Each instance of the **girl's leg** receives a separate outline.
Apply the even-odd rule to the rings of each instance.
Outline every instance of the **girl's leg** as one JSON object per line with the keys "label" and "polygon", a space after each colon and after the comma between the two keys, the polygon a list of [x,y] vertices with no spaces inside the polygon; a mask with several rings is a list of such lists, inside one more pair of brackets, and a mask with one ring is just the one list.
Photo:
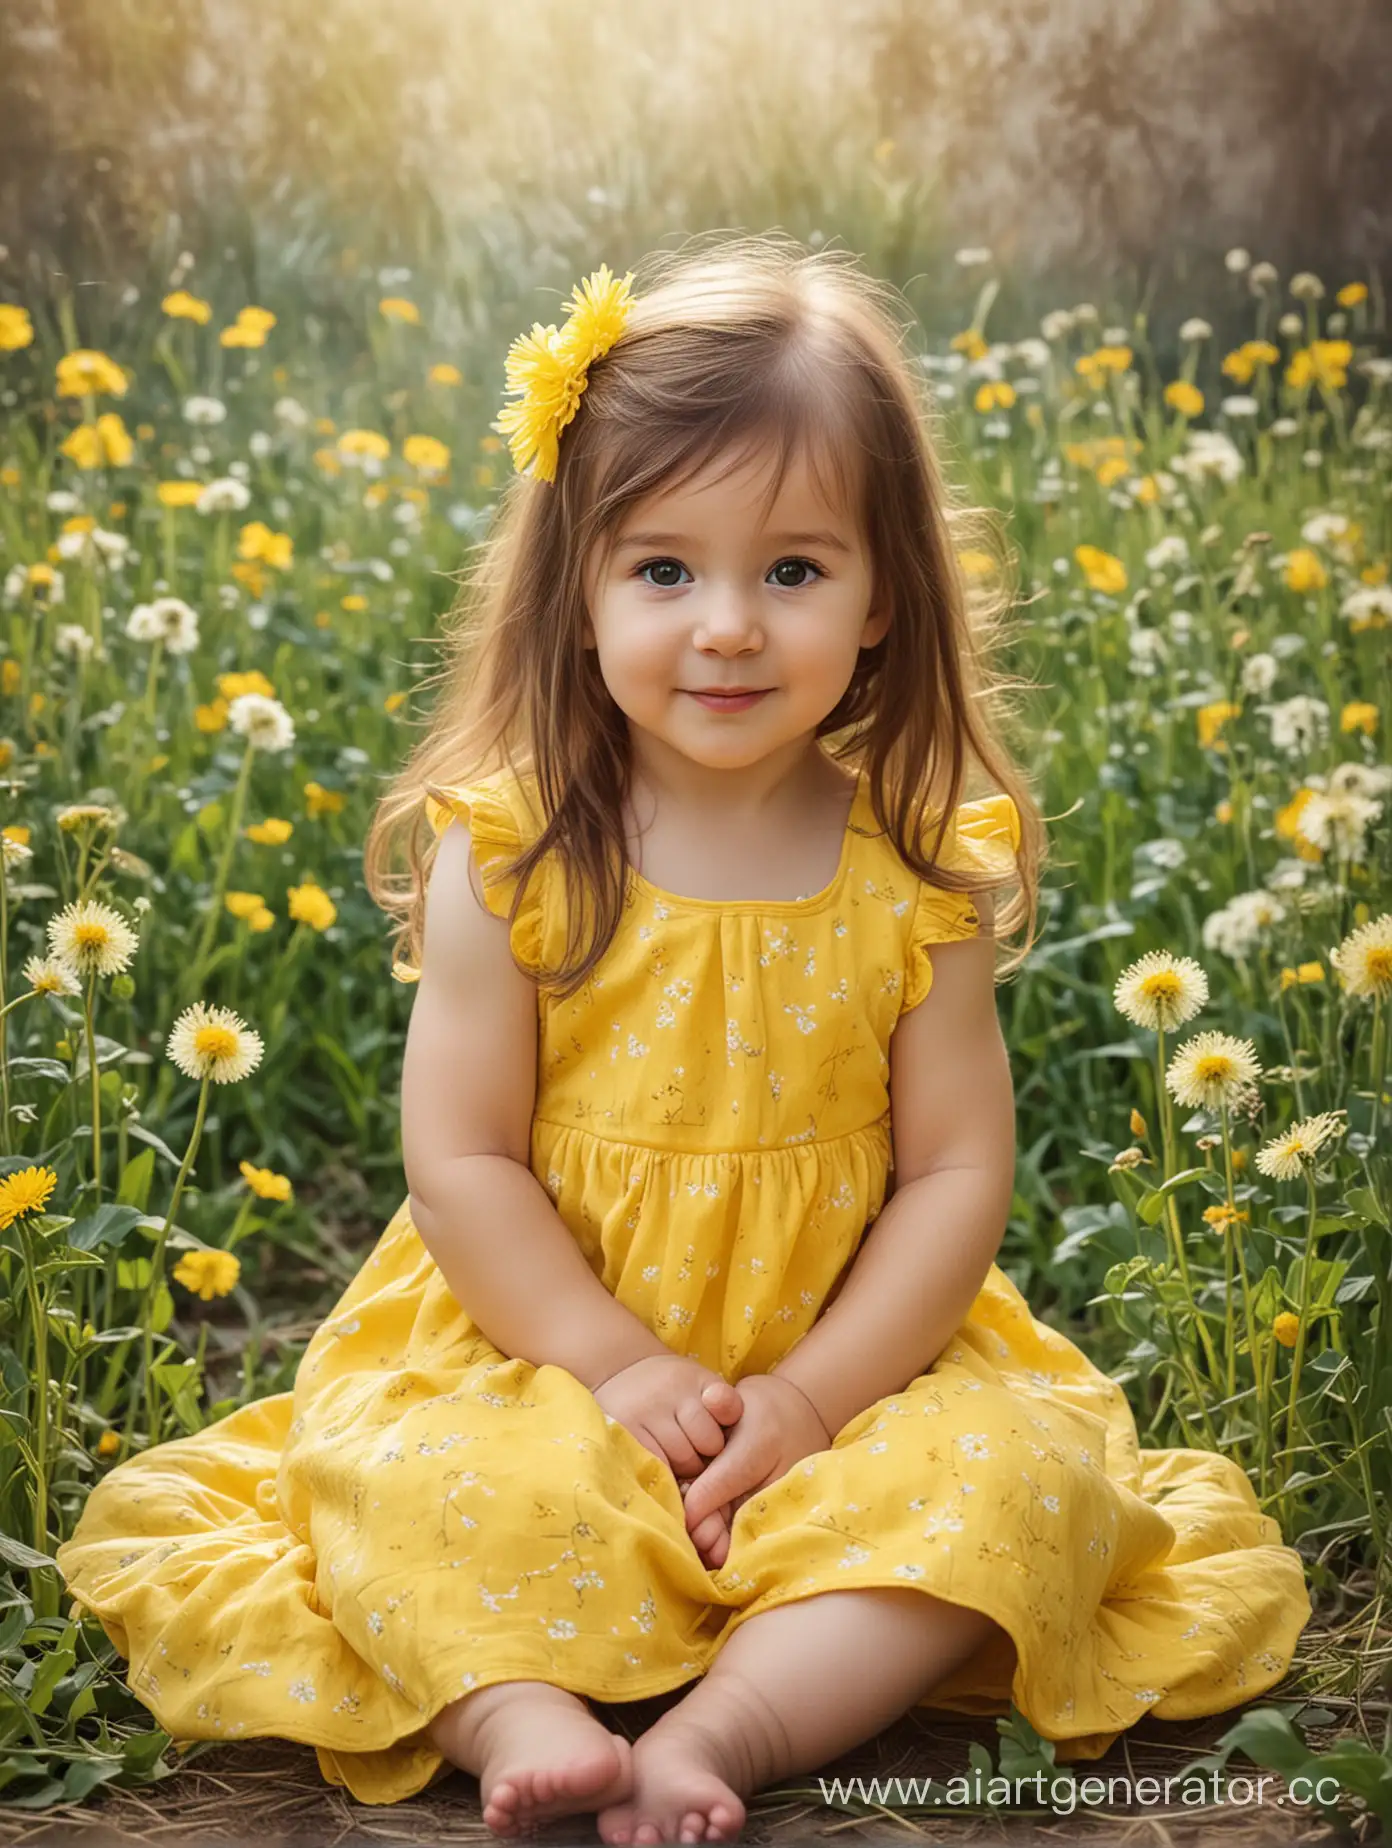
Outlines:
{"label": "girl's leg", "polygon": [[870,1588],[820,1594],[760,1613],[736,1629],[703,1679],[635,1743],[633,1758],[634,1794],[598,1813],[599,1833],[609,1844],[728,1840],[736,1838],[746,1817],[742,1798],[793,1773],[819,1768],[884,1729],[998,1634],[998,1625],[979,1613],[907,1588]]}
{"label": "girl's leg", "polygon": [[426,1731],[443,1756],[480,1779],[483,1820],[496,1835],[515,1836],[545,1818],[576,1813],[593,1813],[628,1796],[632,1787],[632,1748],[627,1738],[611,1733],[578,1696],[544,1682],[519,1680],[492,1684],[444,1707]]}

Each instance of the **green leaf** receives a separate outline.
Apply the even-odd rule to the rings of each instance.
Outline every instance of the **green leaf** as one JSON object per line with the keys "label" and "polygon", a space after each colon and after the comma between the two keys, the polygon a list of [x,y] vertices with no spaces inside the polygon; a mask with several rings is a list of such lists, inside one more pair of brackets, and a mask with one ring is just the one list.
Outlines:
{"label": "green leaf", "polygon": [[123,1168],[117,1192],[117,1198],[120,1203],[132,1206],[142,1213],[147,1210],[154,1163],[154,1149],[147,1147],[128,1160]]}
{"label": "green leaf", "polygon": [[[95,1251],[122,1244],[129,1230],[141,1219],[141,1210],[132,1204],[105,1203],[75,1222],[67,1234],[67,1243],[76,1250]],[[141,1158],[153,1162],[153,1155],[147,1150]]]}
{"label": "green leaf", "polygon": [[49,1556],[32,1548],[0,1529],[0,1563],[22,1570],[56,1569],[54,1560]]}

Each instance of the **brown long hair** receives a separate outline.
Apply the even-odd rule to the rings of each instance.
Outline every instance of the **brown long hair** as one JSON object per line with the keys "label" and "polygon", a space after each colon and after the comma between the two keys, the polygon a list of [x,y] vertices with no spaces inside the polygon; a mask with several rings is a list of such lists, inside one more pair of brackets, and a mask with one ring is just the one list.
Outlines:
{"label": "brown long hair", "polygon": [[[892,287],[864,274],[849,251],[809,251],[787,236],[717,234],[635,264],[634,300],[624,332],[603,358],[593,362],[574,419],[561,433],[555,483],[512,474],[442,635],[442,688],[424,734],[379,802],[365,842],[364,877],[373,899],[396,920],[396,953],[419,963],[426,885],[436,843],[422,803],[426,790],[505,768],[534,778],[541,809],[534,838],[504,870],[518,879],[514,918],[533,870],[553,850],[565,870],[568,938],[563,963],[532,978],[563,996],[576,991],[610,943],[624,907],[628,862],[623,815],[629,765],[626,723],[585,640],[584,568],[594,546],[605,559],[635,503],[729,456],[732,468],[766,443],[777,449],[769,509],[794,454],[805,454],[824,495],[824,464],[846,509],[857,499],[877,596],[892,612],[886,637],[861,653],[843,697],[816,729],[836,760],[866,772],[874,813],[909,870],[945,890],[977,893],[993,883],[934,862],[970,777],[1013,798],[1022,823],[1014,893],[995,919],[998,939],[1026,929],[1002,973],[1019,965],[1034,938],[1044,824],[1002,736],[1017,717],[1012,702],[1025,683],[994,674],[988,658],[1005,641],[1013,574],[990,512],[954,502],[939,466],[936,412],[906,338],[912,315]],[[985,576],[965,572],[959,554],[971,549],[992,566]]]}

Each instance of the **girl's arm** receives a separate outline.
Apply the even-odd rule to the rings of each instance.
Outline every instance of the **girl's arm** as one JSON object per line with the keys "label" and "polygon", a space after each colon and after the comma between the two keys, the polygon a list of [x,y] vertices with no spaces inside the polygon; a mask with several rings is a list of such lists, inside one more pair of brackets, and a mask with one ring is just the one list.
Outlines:
{"label": "girl's arm", "polygon": [[994,1001],[994,958],[989,899],[978,897],[982,936],[933,946],[933,984],[920,1004],[901,1016],[890,1042],[891,1117],[895,1159],[893,1196],[872,1225],[834,1301],[772,1372],[789,1380],[809,1397],[833,1437],[869,1404],[897,1391],[932,1365],[964,1320],[989,1271],[1004,1234],[1014,1187],[1015,1137],[1013,1086]]}
{"label": "girl's arm", "polygon": [[467,828],[456,819],[443,830],[427,889],[421,972],[407,1034],[402,1081],[402,1142],[412,1221],[453,1294],[488,1339],[507,1356],[563,1367],[592,1390],[620,1369],[646,1356],[668,1354],[665,1344],[603,1287],[529,1166],[537,1057],[537,991],[512,960],[507,923],[487,910]]}

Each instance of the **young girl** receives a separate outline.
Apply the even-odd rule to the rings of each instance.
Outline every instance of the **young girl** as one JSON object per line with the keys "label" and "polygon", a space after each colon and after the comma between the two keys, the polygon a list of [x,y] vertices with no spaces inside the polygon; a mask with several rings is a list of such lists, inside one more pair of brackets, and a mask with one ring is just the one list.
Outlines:
{"label": "young girl", "polygon": [[[997,730],[1000,690],[983,668],[990,610],[967,600],[954,550],[966,526],[939,479],[925,403],[886,292],[833,253],[746,238],[656,262],[646,291],[599,269],[572,298],[570,319],[513,343],[504,431],[515,461],[431,728],[373,822],[368,883],[404,926],[403,980],[419,980],[405,1048],[402,1133],[408,1196],[303,1357],[293,1389],[122,1463],[96,1488],[59,1566],[131,1663],[131,1685],[176,1738],[281,1736],[314,1744],[325,1776],[370,1804],[405,1799],[457,1764],[479,1777],[485,1820],[501,1836],[562,1812],[591,1812],[610,1843],[734,1839],[750,1792],[833,1760],[916,1704],[990,1716],[1016,1703],[1065,1758],[1095,1758],[1144,1713],[1183,1719],[1246,1703],[1282,1678],[1310,1609],[1301,1566],[1231,1460],[1194,1450],[1143,1451],[1120,1388],[1032,1313],[995,1262],[1013,1195],[1013,1100],[993,991],[996,937],[1033,922],[1041,823]],[[589,1707],[673,1691],[694,1684],[632,1747]],[[998,791],[961,799],[968,770]]]}

